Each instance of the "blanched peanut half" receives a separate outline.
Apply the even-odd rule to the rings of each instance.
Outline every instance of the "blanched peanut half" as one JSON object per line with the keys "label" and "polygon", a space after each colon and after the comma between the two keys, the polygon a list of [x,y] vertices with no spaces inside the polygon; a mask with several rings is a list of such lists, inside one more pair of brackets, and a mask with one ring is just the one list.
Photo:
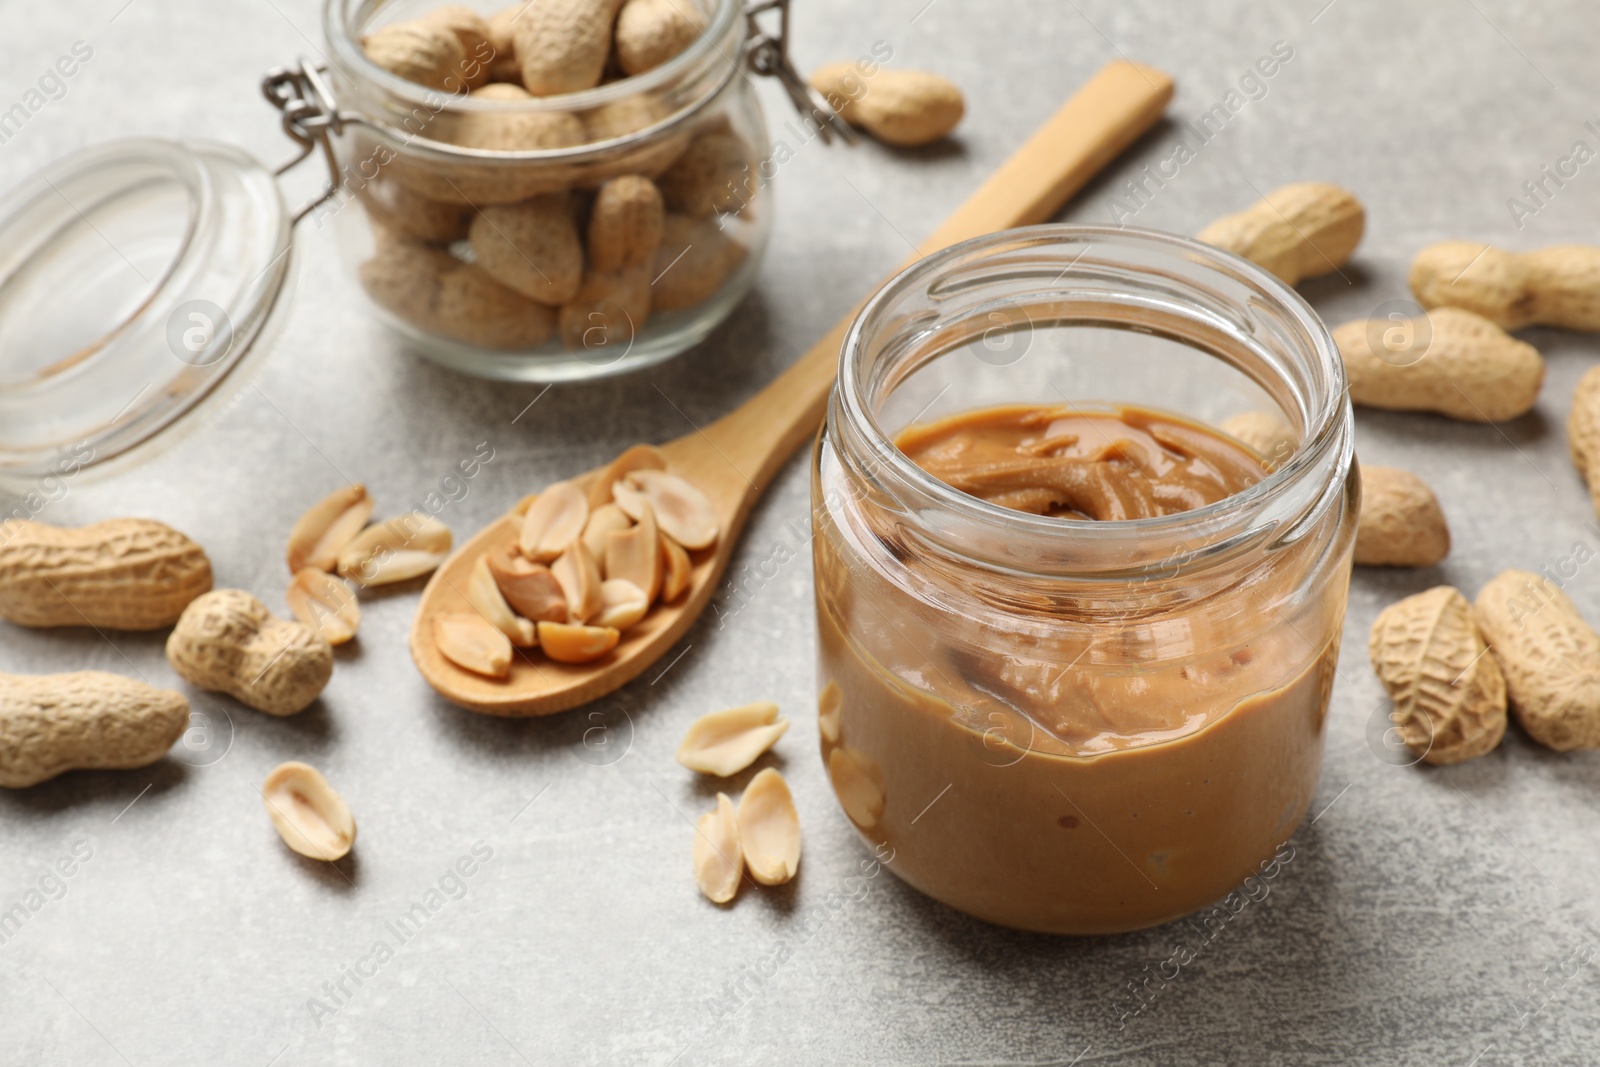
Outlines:
{"label": "blanched peanut half", "polygon": [[603,603],[601,586],[602,576],[597,562],[580,540],[574,540],[555,562],[550,570],[565,596],[570,623],[586,623],[599,613]]}
{"label": "blanched peanut half", "polygon": [[459,667],[492,678],[504,678],[508,676],[513,651],[509,638],[480,615],[473,613],[442,613],[433,618],[433,636],[440,653]]}
{"label": "blanched peanut half", "polygon": [[623,579],[631,582],[645,593],[648,602],[653,602],[660,590],[662,573],[662,563],[658,530],[652,509],[647,502],[639,512],[637,524],[626,529],[609,533],[606,538],[605,573],[607,578]]}
{"label": "blanched peanut half", "polygon": [[693,848],[693,863],[697,885],[705,896],[715,903],[724,904],[732,900],[737,892],[743,869],[743,860],[738,833],[737,817],[732,803],[726,795],[718,792],[716,809],[702,815],[697,822]]}
{"label": "blanched peanut half", "polygon": [[642,590],[626,579],[607,579],[601,584],[603,607],[594,621],[596,626],[613,628],[623,631],[637,624],[649,610],[650,602]]}
{"label": "blanched peanut half", "polygon": [[760,771],[747,786],[737,808],[738,837],[746,866],[754,880],[763,885],[781,885],[792,879],[797,870],[801,851],[801,839],[799,817],[786,781],[776,769],[767,768]]}
{"label": "blanched peanut half", "polygon": [[642,492],[624,478],[613,483],[612,490],[613,500],[630,520],[636,518],[649,502]]}
{"label": "blanched peanut half", "polygon": [[686,591],[691,583],[692,575],[691,563],[685,549],[663,532],[660,537],[662,576],[662,583],[659,598],[663,603],[669,603],[675,600]]}
{"label": "blanched peanut half", "polygon": [[347,583],[323,570],[309,566],[296,573],[287,591],[286,599],[291,612],[299,621],[315,630],[332,646],[349,642],[356,634],[360,621],[360,609],[354,592]]}
{"label": "blanched peanut half", "polygon": [[536,562],[549,562],[558,558],[582,533],[588,518],[589,508],[585,495],[569,482],[560,482],[548,487],[536,497],[527,509],[519,537],[519,546],[523,555]]}
{"label": "blanched peanut half", "polygon": [[613,501],[612,489],[615,482],[632,472],[646,469],[665,470],[667,465],[664,455],[654,446],[642,444],[629,447],[599,474],[590,485],[588,500],[591,509]]}
{"label": "blanched peanut half", "polygon": [[286,845],[299,854],[318,860],[335,861],[349,853],[356,836],[356,824],[348,807],[342,798],[316,769],[302,762],[292,761],[278,765],[266,778],[261,788],[264,804],[275,829]]}
{"label": "blanched peanut half", "polygon": [[680,477],[665,471],[641,470],[630,473],[622,480],[631,493],[614,487],[613,492],[619,505],[635,520],[639,519],[638,500],[647,500],[654,510],[659,527],[686,549],[697,550],[714,545],[718,535],[718,525],[715,513],[707,497],[699,489]]}
{"label": "blanched peanut half", "polygon": [[551,660],[564,663],[583,664],[603,658],[615,648],[620,638],[620,632],[612,627],[540,622],[538,628],[540,647]]}
{"label": "blanched peanut half", "polygon": [[831,744],[838,744],[841,735],[842,703],[842,692],[837,682],[829,681],[819,696],[818,715],[819,730],[824,740]]}
{"label": "blanched peanut half", "polygon": [[566,596],[550,569],[543,564],[535,563],[518,554],[514,545],[508,545],[487,554],[489,568],[509,606],[518,614],[531,621],[566,622],[568,617]]}
{"label": "blanched peanut half", "polygon": [[744,770],[772,746],[788,730],[789,720],[778,718],[778,705],[769,701],[704,714],[691,725],[677,753],[678,762],[691,770],[719,777],[727,777]]}
{"label": "blanched peanut half", "polygon": [[847,746],[839,746],[829,753],[828,770],[836,793],[848,817],[860,827],[870,829],[876,825],[883,812],[886,800],[883,785],[882,772],[870,758],[863,753]]}
{"label": "blanched peanut half", "polygon": [[330,572],[336,565],[339,553],[366,526],[373,509],[373,503],[364,486],[357,484],[338,489],[314,505],[297,521],[290,534],[287,555],[288,566],[292,574],[298,574],[303,568],[311,567]]}
{"label": "blanched peanut half", "polygon": [[614,502],[608,502],[592,510],[582,536],[585,545],[597,560],[603,561],[605,554],[605,538],[608,533],[628,529],[632,524],[632,519]]}
{"label": "blanched peanut half", "polygon": [[348,543],[338,556],[337,568],[340,575],[363,586],[372,586],[408,580],[431,572],[447,557],[452,545],[452,531],[436,519],[417,511],[369,527]]}
{"label": "blanched peanut half", "polygon": [[534,622],[516,615],[502,593],[491,569],[488,556],[483,556],[477,560],[468,579],[465,595],[469,603],[483,618],[506,636],[513,646],[526,648],[537,645],[537,634]]}

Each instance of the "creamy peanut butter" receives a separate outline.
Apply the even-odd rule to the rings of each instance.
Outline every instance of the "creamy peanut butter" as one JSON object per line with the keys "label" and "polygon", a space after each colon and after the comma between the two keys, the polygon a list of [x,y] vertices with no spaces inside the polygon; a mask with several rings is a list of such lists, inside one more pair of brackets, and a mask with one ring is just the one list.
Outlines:
{"label": "creamy peanut butter", "polygon": [[[1320,769],[1322,731],[1344,602],[1340,588],[1298,590],[1307,561],[1295,546],[1269,561],[1241,567],[1240,584],[1174,605],[1135,605],[1134,614],[1105,616],[1088,600],[1018,601],[1013,627],[1002,614],[959,616],[937,610],[939,594],[913,551],[894,550],[894,572],[861,565],[849,538],[824,522],[816,556],[823,691],[822,751],[843,807],[865,836],[894,848],[893,871],[932,897],[992,922],[1051,932],[1104,933],[1149,926],[1191,913],[1227,893],[1291,834],[1305,812]],[[1175,514],[1221,500],[1263,478],[1262,458],[1229,437],[1175,417],[1135,407],[1085,412],[1061,406],[1010,406],[970,411],[903,431],[895,443],[920,467],[958,489],[1019,512],[1110,521]]]}
{"label": "creamy peanut butter", "polygon": [[1028,513],[1109,521],[1169,515],[1214,503],[1261,479],[1261,460],[1236,443],[1202,427],[1141,408],[1123,407],[1111,412],[1086,412],[1064,406],[1015,405],[974,410],[903,430],[895,444],[920,467],[955,488],[995,504]]}

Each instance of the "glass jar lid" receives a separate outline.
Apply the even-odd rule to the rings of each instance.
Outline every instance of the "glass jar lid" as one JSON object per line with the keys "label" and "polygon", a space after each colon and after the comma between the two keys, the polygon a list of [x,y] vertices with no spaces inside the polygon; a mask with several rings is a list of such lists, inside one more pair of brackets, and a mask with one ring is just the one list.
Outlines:
{"label": "glass jar lid", "polygon": [[0,484],[25,491],[43,478],[112,469],[149,455],[195,425],[201,410],[214,411],[243,384],[268,346],[265,336],[278,321],[291,271],[291,217],[271,172],[239,149],[209,142],[127,139],[92,146],[46,167],[0,199]]}

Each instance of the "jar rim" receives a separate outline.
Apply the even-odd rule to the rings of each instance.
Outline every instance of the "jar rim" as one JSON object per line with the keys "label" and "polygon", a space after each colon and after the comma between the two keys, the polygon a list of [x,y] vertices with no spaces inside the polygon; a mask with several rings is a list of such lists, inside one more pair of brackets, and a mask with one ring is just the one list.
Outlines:
{"label": "jar rim", "polygon": [[[448,107],[474,112],[510,112],[581,111],[626,99],[670,83],[692,68],[714,50],[743,11],[741,0],[718,0],[709,24],[684,51],[652,70],[614,82],[575,92],[513,101],[472,99],[468,93],[450,93]],[[403,78],[371,62],[360,45],[359,23],[368,8],[384,0],[325,0],[323,22],[324,36],[345,70],[357,72],[384,91],[412,105],[433,108],[441,92]],[[654,132],[698,108],[691,106],[669,116],[662,123],[607,141],[580,146],[585,150],[620,144]],[[570,148],[522,153],[498,153],[541,157],[570,152]],[[741,59],[724,56],[732,77],[737,72]],[[712,97],[722,87],[721,83],[705,96]]]}
{"label": "jar rim", "polygon": [[[839,371],[827,423],[828,438],[862,450],[873,467],[873,480],[899,505],[909,496],[984,528],[1000,527],[1021,538],[1070,539],[1074,545],[1103,547],[1132,540],[1186,544],[1198,537],[1204,545],[1188,558],[1201,561],[1253,539],[1248,517],[1277,505],[1314,472],[1348,468],[1353,461],[1351,418],[1342,359],[1323,321],[1298,292],[1256,264],[1192,238],[1145,228],[1074,224],[1046,224],[1003,231],[971,239],[921,258],[885,283],[858,312],[842,344]],[[873,384],[863,373],[874,335],[887,321],[897,300],[908,293],[926,291],[959,262],[1027,245],[1136,247],[1180,257],[1249,285],[1255,296],[1276,306],[1300,333],[1318,373],[1315,405],[1308,409],[1304,437],[1294,454],[1261,480],[1212,504],[1163,516],[1109,521],[1036,515],[994,504],[961,491],[928,473],[901,452],[874,413]],[[943,546],[975,562],[1017,567],[1015,559],[987,560],[971,557],[966,544]],[[1294,518],[1332,506],[1334,493],[1322,492]],[[1087,248],[1067,269],[1087,255]]]}

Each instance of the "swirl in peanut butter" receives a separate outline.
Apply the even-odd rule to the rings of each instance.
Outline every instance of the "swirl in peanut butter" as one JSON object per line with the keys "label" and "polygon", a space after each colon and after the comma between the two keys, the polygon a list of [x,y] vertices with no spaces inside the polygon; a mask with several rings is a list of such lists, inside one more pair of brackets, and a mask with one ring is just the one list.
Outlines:
{"label": "swirl in peanut butter", "polygon": [[895,443],[919,467],[956,489],[1002,507],[1039,515],[1107,521],[1147,518],[1175,514],[1214,503],[1259,481],[1263,475],[1261,460],[1239,444],[1207,429],[1171,416],[1132,406],[1091,412],[1067,406],[1009,405],[971,410],[902,430]]}

